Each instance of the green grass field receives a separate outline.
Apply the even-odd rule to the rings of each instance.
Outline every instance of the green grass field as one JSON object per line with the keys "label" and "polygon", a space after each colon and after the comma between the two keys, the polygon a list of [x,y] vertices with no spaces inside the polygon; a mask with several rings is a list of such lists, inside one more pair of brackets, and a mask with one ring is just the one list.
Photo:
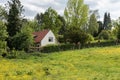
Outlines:
{"label": "green grass field", "polygon": [[113,47],[95,48],[84,49],[80,50],[71,51],[59,52],[48,54],[41,54],[37,56],[36,55],[32,55],[25,59],[6,59],[0,58],[0,80],[120,80],[120,46],[115,46]]}

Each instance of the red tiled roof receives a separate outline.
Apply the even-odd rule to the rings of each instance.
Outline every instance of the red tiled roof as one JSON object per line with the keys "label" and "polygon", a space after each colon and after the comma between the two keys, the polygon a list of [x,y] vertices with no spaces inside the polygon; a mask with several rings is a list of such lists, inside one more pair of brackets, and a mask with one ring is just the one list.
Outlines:
{"label": "red tiled roof", "polygon": [[49,31],[50,30],[42,30],[44,31],[35,32],[32,34],[36,36],[34,39],[36,43],[40,42],[46,35]]}

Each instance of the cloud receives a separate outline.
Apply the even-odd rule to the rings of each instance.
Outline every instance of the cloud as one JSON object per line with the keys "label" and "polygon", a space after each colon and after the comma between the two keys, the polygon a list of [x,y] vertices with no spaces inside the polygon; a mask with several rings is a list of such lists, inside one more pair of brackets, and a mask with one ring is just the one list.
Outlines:
{"label": "cloud", "polygon": [[113,19],[117,19],[120,15],[119,16],[120,12],[119,9],[120,1],[118,0],[95,0],[97,1],[93,0],[85,0],[85,2],[89,5],[90,9],[94,9],[92,10],[97,9],[98,9],[102,20],[105,12],[110,12],[112,20]]}
{"label": "cloud", "polygon": [[[66,1],[64,0],[34,0],[36,1],[30,0],[21,0],[22,4],[24,5],[25,11],[25,15],[27,16],[29,15],[27,15],[28,11],[30,11],[33,15],[34,18],[35,14],[40,13],[46,12],[44,11],[49,8],[50,7],[51,7],[56,10],[59,14],[63,15],[63,12],[67,2],[67,0]],[[30,10],[26,10],[27,9],[28,9]]]}
{"label": "cloud", "polygon": [[[29,18],[33,19],[34,17],[37,13],[41,13],[45,12],[45,10],[49,7],[51,7],[56,10],[59,14],[63,15],[64,9],[67,5],[67,1],[69,0],[20,0],[23,5],[24,5],[25,13],[24,13],[27,18]],[[88,4],[90,9],[93,10],[98,9],[100,14],[101,19],[102,21],[105,12],[110,12],[111,14],[111,18],[113,19],[117,19],[120,15],[119,16],[120,12],[119,9],[120,1],[118,0],[86,0],[84,1],[86,5],[87,4]],[[2,5],[8,2],[6,1],[8,0],[0,0],[0,5]]]}

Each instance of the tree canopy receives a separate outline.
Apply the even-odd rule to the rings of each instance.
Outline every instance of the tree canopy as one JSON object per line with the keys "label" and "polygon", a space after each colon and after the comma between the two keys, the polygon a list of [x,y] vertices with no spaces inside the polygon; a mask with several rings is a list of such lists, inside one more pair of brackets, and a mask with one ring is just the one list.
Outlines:
{"label": "tree canopy", "polygon": [[68,0],[67,7],[65,9],[64,14],[67,25],[67,29],[69,29],[71,27],[76,27],[80,29],[81,27],[85,25],[88,19],[88,7],[85,3],[84,5],[84,0]]}

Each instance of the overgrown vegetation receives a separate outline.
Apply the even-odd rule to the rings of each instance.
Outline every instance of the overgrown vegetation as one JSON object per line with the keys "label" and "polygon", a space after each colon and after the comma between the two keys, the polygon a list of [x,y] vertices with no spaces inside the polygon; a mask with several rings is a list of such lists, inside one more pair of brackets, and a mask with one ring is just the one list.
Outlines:
{"label": "overgrown vegetation", "polygon": [[[113,46],[115,47],[93,48],[92,48],[80,50],[60,52],[56,52],[51,54],[44,54],[34,53],[23,55],[27,57],[26,58],[12,59],[7,59],[1,58],[0,65],[1,70],[0,71],[0,79],[3,80],[8,80],[6,79],[12,80],[21,79],[28,80],[36,79],[41,80],[69,80],[75,80],[79,79],[86,80],[108,80],[118,80],[120,79],[119,74],[120,76],[120,69],[119,71],[120,63],[120,48],[119,48],[120,46]],[[28,56],[29,55],[31,56]]]}

